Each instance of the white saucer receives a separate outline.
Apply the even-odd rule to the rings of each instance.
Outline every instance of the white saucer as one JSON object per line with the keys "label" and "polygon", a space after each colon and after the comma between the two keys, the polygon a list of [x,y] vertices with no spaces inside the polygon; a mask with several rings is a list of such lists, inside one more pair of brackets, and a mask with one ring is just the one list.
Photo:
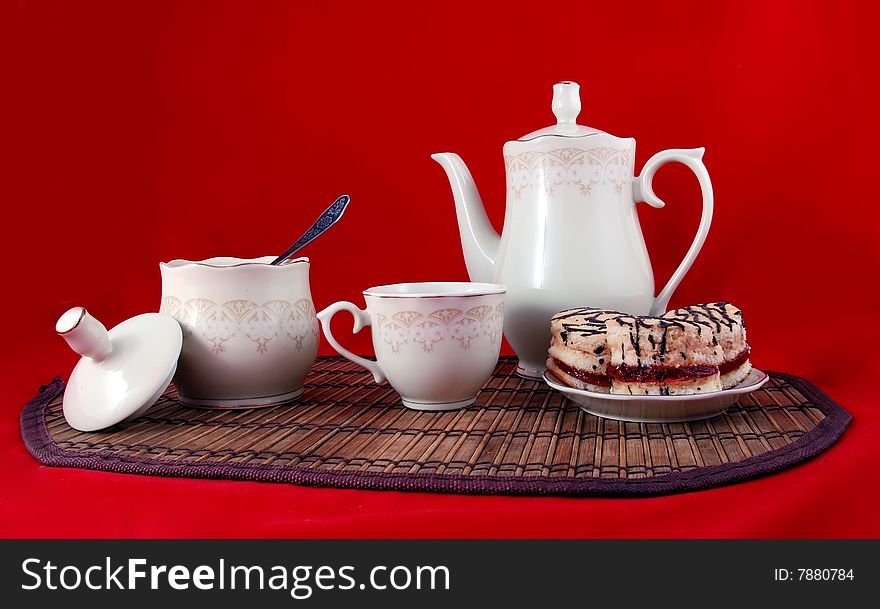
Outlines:
{"label": "white saucer", "polygon": [[601,417],[629,422],[650,423],[679,422],[704,419],[719,415],[737,402],[740,397],[763,386],[769,378],[767,374],[753,367],[748,376],[738,386],[722,391],[702,394],[667,396],[649,396],[609,394],[576,389],[564,384],[549,370],[544,373],[543,378],[550,387],[560,392],[577,404],[586,412]]}
{"label": "white saucer", "polygon": [[182,331],[177,321],[169,316],[157,313],[149,313],[130,318],[107,332],[112,349],[108,355],[99,361],[88,357],[82,357],[74,368],[66,387],[63,400],[63,413],[70,426],[81,431],[95,431],[141,415],[159,398],[170,383],[175,372],[182,343]]}

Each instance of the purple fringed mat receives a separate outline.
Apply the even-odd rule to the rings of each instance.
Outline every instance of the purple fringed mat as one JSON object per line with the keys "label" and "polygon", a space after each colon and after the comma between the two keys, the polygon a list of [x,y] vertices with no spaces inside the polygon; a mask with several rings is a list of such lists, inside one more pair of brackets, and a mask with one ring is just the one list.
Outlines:
{"label": "purple fringed mat", "polygon": [[307,378],[305,395],[295,403],[256,410],[218,411],[192,409],[178,405],[173,385],[145,416],[101,432],[81,433],[66,425],[61,408],[64,383],[58,377],[26,405],[20,416],[22,436],[29,452],[44,465],[149,475],[246,480],[348,488],[459,493],[594,496],[646,496],[698,490],[759,477],[801,463],[823,452],[842,435],[852,416],[809,382],[787,374],[771,373],[770,381],[719,417],[690,423],[644,424],[612,421],[589,415],[542,383],[516,377],[514,359],[503,358],[473,407],[457,411],[432,413],[407,410],[389,385],[375,385],[367,372],[338,357],[321,357]]}

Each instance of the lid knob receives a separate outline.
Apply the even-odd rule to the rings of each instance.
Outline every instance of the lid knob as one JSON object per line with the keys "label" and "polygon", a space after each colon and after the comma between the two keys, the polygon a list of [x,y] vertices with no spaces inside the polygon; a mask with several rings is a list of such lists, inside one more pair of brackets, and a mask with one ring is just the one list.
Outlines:
{"label": "lid knob", "polygon": [[554,91],[552,103],[552,110],[557,119],[557,124],[575,124],[576,119],[580,112],[581,108],[581,102],[579,92],[579,85],[571,81],[563,81],[556,83],[553,87]]}
{"label": "lid knob", "polygon": [[80,355],[98,361],[103,360],[112,351],[112,345],[109,339],[108,332],[103,324],[92,316],[82,307],[74,307],[63,314],[59,319],[56,325],[56,330],[68,343],[72,349]]}

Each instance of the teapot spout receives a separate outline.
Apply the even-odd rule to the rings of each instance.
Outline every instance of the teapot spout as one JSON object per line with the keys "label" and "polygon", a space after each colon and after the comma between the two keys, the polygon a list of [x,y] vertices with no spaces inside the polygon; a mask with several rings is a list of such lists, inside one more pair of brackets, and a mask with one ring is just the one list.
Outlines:
{"label": "teapot spout", "polygon": [[493,281],[495,263],[500,237],[493,228],[486,214],[481,198],[471,174],[464,162],[456,153],[437,153],[430,157],[440,164],[446,172],[453,192],[461,242],[467,268],[471,281],[480,282],[489,282]]}

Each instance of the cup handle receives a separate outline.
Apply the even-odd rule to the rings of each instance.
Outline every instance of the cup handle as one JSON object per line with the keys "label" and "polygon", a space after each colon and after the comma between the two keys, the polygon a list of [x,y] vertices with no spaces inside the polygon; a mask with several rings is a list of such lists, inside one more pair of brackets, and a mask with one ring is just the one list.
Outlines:
{"label": "cup handle", "polygon": [[363,328],[372,324],[369,314],[352,303],[345,301],[340,301],[329,306],[316,314],[322,325],[324,334],[331,345],[338,353],[350,361],[365,368],[371,372],[375,381],[380,384],[386,380],[386,376],[377,362],[355,355],[345,348],[336,340],[331,331],[330,324],[332,317],[337,313],[344,310],[350,312],[354,318],[353,333],[357,333]]}
{"label": "cup handle", "polygon": [[696,176],[701,187],[702,199],[702,215],[695,238],[685,256],[663,289],[655,298],[649,313],[652,317],[664,314],[672,294],[692,265],[703,245],[709,230],[714,210],[714,198],[712,184],[707,170],[702,161],[705,148],[671,149],[659,152],[650,158],[644,165],[641,173],[634,183],[634,197],[636,202],[643,201],[656,208],[661,208],[666,204],[654,194],[652,182],[656,171],[662,166],[670,162],[680,162],[692,170]]}

